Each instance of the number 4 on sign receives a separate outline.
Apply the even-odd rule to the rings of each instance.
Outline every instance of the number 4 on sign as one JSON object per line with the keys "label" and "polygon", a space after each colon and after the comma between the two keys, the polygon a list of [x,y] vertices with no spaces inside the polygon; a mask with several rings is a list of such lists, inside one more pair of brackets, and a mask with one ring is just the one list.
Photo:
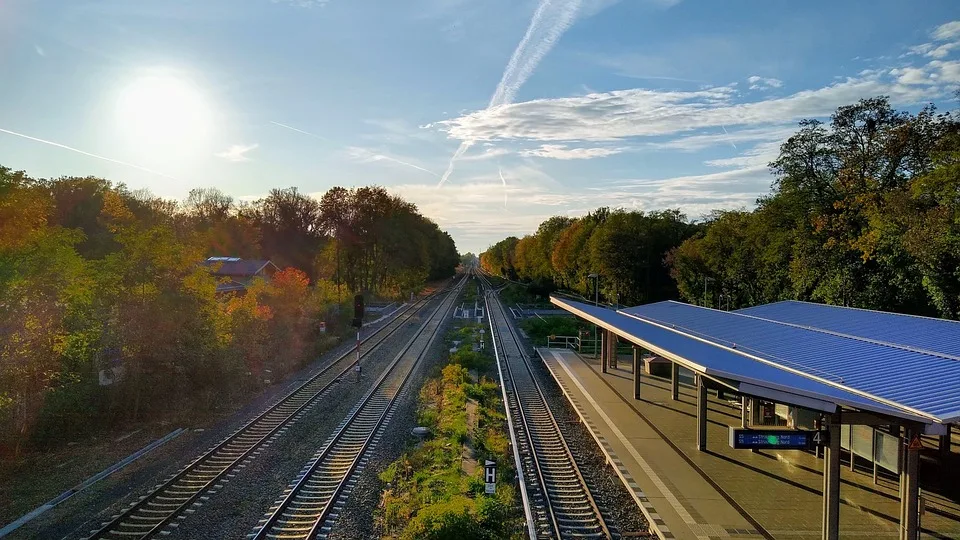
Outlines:
{"label": "number 4 on sign", "polygon": [[829,439],[828,432],[819,430],[814,432],[811,439],[814,446],[823,446],[829,444]]}

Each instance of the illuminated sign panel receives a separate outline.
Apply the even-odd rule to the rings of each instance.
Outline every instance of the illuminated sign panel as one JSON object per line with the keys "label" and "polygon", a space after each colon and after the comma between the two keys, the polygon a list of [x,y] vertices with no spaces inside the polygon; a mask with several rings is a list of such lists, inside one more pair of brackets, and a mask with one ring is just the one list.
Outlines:
{"label": "illuminated sign panel", "polygon": [[826,431],[816,431],[749,429],[731,427],[729,434],[729,445],[735,449],[806,449],[824,445],[828,442]]}

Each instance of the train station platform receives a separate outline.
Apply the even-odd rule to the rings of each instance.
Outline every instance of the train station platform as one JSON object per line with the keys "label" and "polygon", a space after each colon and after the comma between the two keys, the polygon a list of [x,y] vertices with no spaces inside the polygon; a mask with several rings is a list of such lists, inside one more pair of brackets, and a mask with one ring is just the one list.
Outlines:
{"label": "train station platform", "polygon": [[[635,399],[632,361],[623,358],[603,374],[599,359],[582,356],[572,350],[539,348],[538,353],[647,516],[653,530],[662,538],[698,539],[747,538],[821,539],[821,511],[823,504],[823,460],[812,453],[798,450],[734,450],[728,445],[729,426],[741,426],[740,402],[709,395],[706,449],[697,450],[697,388],[690,384],[681,384],[677,401],[672,399],[671,379],[642,374],[640,399]],[[840,516],[842,538],[898,538],[900,501],[898,479],[892,475],[879,477],[875,485],[872,470],[850,470],[848,461],[841,469]],[[960,538],[960,504],[929,493],[932,508],[921,515],[921,538]]]}

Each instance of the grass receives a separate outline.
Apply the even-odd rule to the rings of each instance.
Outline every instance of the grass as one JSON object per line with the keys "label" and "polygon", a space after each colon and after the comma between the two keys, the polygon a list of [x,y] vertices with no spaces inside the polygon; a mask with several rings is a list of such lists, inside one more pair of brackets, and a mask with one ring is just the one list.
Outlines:
{"label": "grass", "polygon": [[[494,379],[496,370],[493,358],[487,353],[472,350],[481,338],[482,324],[468,324],[447,333],[446,342],[461,341],[437,376],[427,380],[419,392],[418,422],[431,430],[431,437],[407,451],[381,473],[380,478],[386,485],[376,519],[390,537],[405,539],[436,539],[479,540],[523,537],[522,517],[512,483],[515,474],[508,449],[507,428],[498,386]],[[472,474],[465,473],[462,458],[464,445],[472,447],[478,463],[490,458],[498,463],[498,492],[492,496],[484,495],[483,466],[477,467]],[[475,422],[468,422],[468,403],[475,404]]]}

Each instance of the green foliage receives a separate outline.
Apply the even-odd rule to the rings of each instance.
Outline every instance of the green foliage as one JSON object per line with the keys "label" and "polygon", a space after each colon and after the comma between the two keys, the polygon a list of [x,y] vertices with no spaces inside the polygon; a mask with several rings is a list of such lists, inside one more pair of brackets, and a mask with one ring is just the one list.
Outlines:
{"label": "green foliage", "polygon": [[545,300],[556,287],[565,287],[593,299],[596,283],[588,275],[600,273],[600,295],[611,302],[643,303],[675,297],[678,291],[664,262],[668,252],[698,230],[697,226],[687,223],[684,215],[677,210],[646,213],[602,208],[584,217],[577,219],[554,217],[542,223],[535,234],[520,239],[508,238],[494,245],[480,256],[481,267],[493,274],[528,283],[528,289],[522,292],[516,288],[504,291],[504,297],[509,303]]}
{"label": "green foliage", "polygon": [[915,114],[893,110],[887,98],[877,97],[838,108],[828,122],[802,120],[796,133],[781,146],[779,156],[770,166],[773,177],[772,193],[759,199],[754,211],[715,211],[701,224],[689,224],[678,211],[643,213],[602,209],[580,219],[554,218],[543,223],[536,234],[520,239],[512,237],[497,243],[480,255],[481,266],[490,273],[536,284],[546,279],[593,299],[592,273],[600,274],[600,296],[608,301],[626,304],[653,302],[678,296],[691,303],[732,309],[791,298],[872,309],[960,318],[960,165],[960,118],[957,113],[937,114],[932,104]]}
{"label": "green foliage", "polygon": [[[176,406],[209,411],[234,398],[246,398],[251,391],[300,367],[333,338],[318,334],[319,320],[336,332],[350,310],[334,308],[358,289],[406,295],[421,288],[427,278],[448,276],[460,261],[451,238],[417,212],[415,207],[374,187],[351,191],[347,237],[330,230],[330,207],[293,189],[271,191],[268,197],[251,204],[235,204],[232,198],[214,189],[192,190],[183,205],[92,177],[38,180],[0,165],[0,455],[20,453],[25,444],[44,447],[128,423],[177,415]],[[217,295],[215,277],[199,262],[212,254],[272,259],[284,268],[267,281],[254,280],[243,294]],[[349,245],[344,261],[367,273],[353,281],[316,265],[341,244]],[[112,368],[120,374],[112,385],[99,386],[99,373]]]}
{"label": "green foliage", "polygon": [[[469,538],[488,539],[519,538],[522,522],[511,485],[502,481],[495,496],[483,495],[482,466],[471,475],[466,475],[462,468],[462,448],[465,443],[473,446],[479,463],[488,458],[501,462],[499,470],[502,478],[509,478],[513,475],[505,431],[505,417],[500,411],[499,388],[496,383],[484,377],[472,384],[470,374],[464,365],[452,361],[442,368],[438,376],[427,380],[420,391],[418,421],[431,429],[432,437],[405,453],[380,474],[380,479],[387,484],[377,518],[389,533],[405,538]],[[477,335],[478,325],[468,325],[449,334],[449,338],[468,339]],[[476,425],[467,425],[467,399],[476,399]],[[469,350],[469,341],[462,349]],[[453,354],[451,359],[465,350]]]}
{"label": "green foliage", "polygon": [[559,336],[577,336],[582,329],[593,328],[574,317],[567,317],[558,316],[554,317],[544,317],[543,319],[536,317],[521,320],[520,326],[535,343],[545,343],[548,337],[552,335]]}

